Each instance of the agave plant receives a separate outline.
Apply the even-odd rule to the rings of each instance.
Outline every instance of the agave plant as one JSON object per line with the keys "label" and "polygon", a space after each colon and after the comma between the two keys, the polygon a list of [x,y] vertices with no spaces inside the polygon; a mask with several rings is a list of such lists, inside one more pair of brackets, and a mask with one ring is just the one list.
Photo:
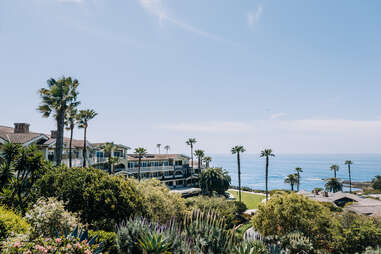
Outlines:
{"label": "agave plant", "polygon": [[[87,243],[90,247],[94,245],[96,242],[97,236],[95,236],[90,239],[89,238],[88,230],[79,230],[79,229],[78,225],[69,235],[65,235],[66,238],[69,239],[79,239],[79,243],[80,242],[86,241]],[[103,243],[100,243],[98,247],[91,253],[94,254],[100,254],[103,248]],[[57,233],[57,237],[58,239],[58,235]]]}
{"label": "agave plant", "polygon": [[148,233],[143,234],[140,236],[141,238],[139,241],[139,246],[143,253],[146,254],[167,254],[171,253],[170,251],[172,243],[168,239],[164,238],[162,234],[148,232]]}
{"label": "agave plant", "polygon": [[232,253],[235,254],[268,254],[268,252],[263,242],[259,241],[255,241],[251,242],[249,241],[245,241],[243,242],[242,242],[236,246],[234,246]]}

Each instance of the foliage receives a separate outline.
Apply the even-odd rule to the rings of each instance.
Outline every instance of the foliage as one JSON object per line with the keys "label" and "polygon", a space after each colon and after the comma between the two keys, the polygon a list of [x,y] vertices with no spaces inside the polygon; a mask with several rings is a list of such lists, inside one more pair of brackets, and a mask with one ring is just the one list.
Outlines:
{"label": "foliage", "polygon": [[66,203],[66,208],[72,212],[80,213],[82,222],[90,224],[90,227],[112,231],[117,223],[124,219],[144,212],[144,201],[143,196],[137,188],[135,181],[131,180],[127,180],[122,177],[112,176],[100,170],[91,168],[68,168],[63,166],[51,169],[39,180],[38,184],[37,195],[46,197],[50,197],[54,196]]}
{"label": "foliage", "polygon": [[372,187],[376,190],[381,190],[381,175],[377,175],[372,181]]}
{"label": "foliage", "polygon": [[199,180],[201,189],[203,194],[206,194],[210,196],[215,192],[219,194],[224,194],[225,192],[229,187],[231,180],[231,179],[226,170],[222,170],[222,168],[210,168],[206,169],[201,172]]}
{"label": "foliage", "polygon": [[281,238],[281,244],[283,248],[287,250],[289,254],[294,254],[303,253],[302,250],[306,253],[312,253],[314,248],[312,243],[309,238],[304,236],[303,233],[297,232],[293,232],[286,235]]}
{"label": "foliage", "polygon": [[326,191],[335,192],[342,191],[343,187],[343,184],[336,178],[330,178],[328,179],[327,180],[325,186]]}
{"label": "foliage", "polygon": [[142,234],[139,241],[139,248],[141,249],[144,254],[163,254],[170,253],[169,251],[171,247],[171,243],[167,238],[163,238],[163,235],[156,233],[152,233],[148,233]]}
{"label": "foliage", "polygon": [[8,254],[31,253],[43,253],[66,254],[97,254],[101,253],[102,248],[102,244],[95,244],[95,238],[89,239],[88,235],[88,231],[79,231],[77,226],[74,231],[70,235],[62,236],[58,236],[54,238],[43,238],[43,237],[33,240],[18,241],[10,245],[4,246],[3,253]]}
{"label": "foliage", "polygon": [[0,206],[0,241],[1,241],[13,235],[18,234],[25,234],[29,231],[30,227],[30,226],[22,217],[11,210],[9,210],[4,207]]}
{"label": "foliage", "polygon": [[236,201],[230,201],[223,197],[210,197],[200,196],[186,199],[186,204],[189,209],[192,210],[194,209],[204,211],[213,211],[217,213],[222,218],[224,218],[225,223],[227,227],[231,228],[235,225],[242,223],[244,219],[241,215],[247,208],[242,202]]}
{"label": "foliage", "polygon": [[0,186],[4,186],[8,184],[11,180],[15,173],[14,169],[14,165],[16,160],[20,153],[21,147],[20,145],[11,143],[5,143],[1,148],[0,159],[1,157],[0,166]]}
{"label": "foliage", "polygon": [[59,201],[55,198],[40,198],[37,202],[25,215],[25,219],[29,222],[32,227],[31,235],[32,239],[39,237],[47,236],[51,237],[55,236],[59,232],[72,232],[79,223],[79,219],[76,214],[74,214],[65,210],[63,201]]}
{"label": "foliage", "polygon": [[258,241],[248,242],[250,241],[244,241],[240,243],[233,247],[233,249],[231,253],[236,254],[267,254],[269,253],[266,247],[262,242]]}
{"label": "foliage", "polygon": [[336,228],[337,222],[334,218],[332,213],[328,209],[318,202],[309,199],[301,195],[292,193],[290,194],[275,195],[265,204],[260,205],[257,213],[252,220],[254,228],[261,233],[262,236],[271,236],[275,235],[282,237],[290,233],[297,231],[302,233],[311,240],[315,248],[325,248],[331,242],[333,233]]}
{"label": "foliage", "polygon": [[344,209],[335,205],[331,202],[320,202],[321,204],[330,209],[331,212],[342,212],[343,210]]}
{"label": "foliage", "polygon": [[[2,197],[1,202],[9,207],[14,208],[24,214],[30,203],[34,201],[34,198],[31,190],[38,179],[42,176],[48,165],[43,156],[36,146],[21,147],[20,145],[11,145],[7,145],[14,148],[11,163],[10,161],[10,166],[14,172],[13,176],[8,180],[8,184],[4,186],[0,195]],[[10,157],[9,153],[6,157]]]}
{"label": "foliage", "polygon": [[376,247],[381,244],[381,223],[376,221],[375,219],[351,213],[344,213],[338,217],[340,224],[340,228],[339,232],[335,235],[335,248],[337,252],[346,253],[352,253],[361,252],[365,251],[366,247]]}
{"label": "foliage", "polygon": [[107,254],[107,253],[112,254],[117,253],[118,249],[117,244],[117,234],[114,232],[108,232],[100,230],[96,231],[88,230],[89,238],[91,238],[96,237],[95,244],[102,244],[102,253]]}
{"label": "foliage", "polygon": [[294,185],[297,184],[298,184],[299,178],[298,179],[298,174],[294,173],[296,174],[290,174],[285,178],[284,182],[290,184],[291,188],[291,191],[294,191]]}
{"label": "foliage", "polygon": [[150,179],[148,180],[144,180],[138,183],[137,188],[144,197],[145,201],[145,210],[147,214],[147,217],[156,222],[166,223],[172,219],[182,219],[185,214],[186,210],[185,201],[180,194],[171,192],[163,183],[156,179]]}
{"label": "foliage", "polygon": [[374,248],[368,247],[363,254],[381,254],[381,249],[380,247]]}

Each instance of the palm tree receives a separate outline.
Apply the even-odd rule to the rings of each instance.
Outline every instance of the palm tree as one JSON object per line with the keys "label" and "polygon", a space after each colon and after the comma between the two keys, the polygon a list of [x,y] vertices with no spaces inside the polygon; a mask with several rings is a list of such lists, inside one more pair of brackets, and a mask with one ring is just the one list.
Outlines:
{"label": "palm tree", "polygon": [[265,177],[266,193],[266,202],[268,199],[268,173],[269,161],[269,157],[274,157],[275,155],[273,154],[271,149],[266,149],[262,151],[261,152],[260,157],[265,157],[266,159],[266,173]]}
{"label": "palm tree", "polygon": [[86,167],[87,151],[87,139],[86,141],[87,136],[87,132],[88,124],[89,120],[93,119],[97,114],[94,110],[90,109],[86,109],[88,110],[80,110],[80,111],[77,117],[78,127],[84,129],[84,138],[83,143],[84,141],[83,154],[83,167]]}
{"label": "palm tree", "polygon": [[203,161],[206,165],[206,168],[209,168],[210,163],[212,160],[213,159],[209,156],[205,156],[203,159]]}
{"label": "palm tree", "polygon": [[170,149],[170,146],[168,145],[167,144],[164,148],[164,150],[165,148],[167,155]]}
{"label": "palm tree", "polygon": [[202,160],[205,155],[204,151],[199,149],[194,151],[196,152],[194,153],[195,155],[198,159],[198,169],[200,172],[201,168],[201,164]]}
{"label": "palm tree", "polygon": [[43,117],[48,117],[52,115],[56,119],[57,132],[55,152],[56,165],[61,165],[63,150],[63,146],[65,119],[66,112],[70,105],[78,105],[80,101],[77,101],[78,92],[77,91],[79,84],[78,80],[74,79],[74,80],[70,77],[63,77],[58,80],[52,78],[47,81],[48,88],[41,88],[39,91],[41,99],[41,103],[37,110],[41,113]]}
{"label": "palm tree", "polygon": [[299,191],[300,183],[300,173],[303,172],[302,168],[300,167],[296,167],[295,170],[297,173],[297,180],[298,178],[297,185],[297,191]]}
{"label": "palm tree", "polygon": [[245,150],[243,146],[236,146],[231,149],[232,154],[237,154],[237,159],[238,177],[238,182],[239,198],[240,203],[241,201],[241,177],[240,160],[240,154],[244,152],[245,152]]}
{"label": "palm tree", "polygon": [[329,178],[326,183],[325,186],[326,191],[335,192],[333,193],[340,191],[342,191],[343,185],[340,181],[337,180],[337,178]]}
{"label": "palm tree", "polygon": [[350,189],[350,193],[352,193],[352,189],[351,174],[351,165],[354,163],[350,160],[346,160],[345,162],[345,166],[346,165],[348,166],[349,182]]}
{"label": "palm tree", "polygon": [[189,138],[186,142],[187,145],[190,146],[191,150],[191,170],[190,175],[191,173],[190,177],[191,175],[191,184],[193,184],[193,148],[195,143],[197,142],[195,138]]}
{"label": "palm tree", "polygon": [[145,154],[146,156],[147,152],[145,148],[139,147],[140,148],[136,148],[134,153],[137,155],[139,160],[138,165],[138,179],[140,182],[141,178],[141,160],[144,156]]}
{"label": "palm tree", "polygon": [[334,178],[336,178],[336,172],[339,171],[339,166],[335,164],[333,164],[332,166],[331,164],[330,170],[334,171]]}
{"label": "palm tree", "polygon": [[113,166],[115,162],[117,161],[113,160],[113,152],[116,147],[116,145],[112,142],[107,142],[101,146],[105,154],[107,154],[109,167],[110,169],[110,173],[114,174],[114,170]]}
{"label": "palm tree", "polygon": [[76,106],[69,106],[69,108],[67,112],[66,113],[65,122],[66,130],[69,130],[70,132],[69,151],[69,166],[71,169],[72,165],[72,146],[73,132],[76,122],[78,112]]}
{"label": "palm tree", "polygon": [[158,150],[159,155],[161,152],[161,144],[157,144],[156,146]]}
{"label": "palm tree", "polygon": [[286,183],[290,184],[291,188],[291,191],[294,191],[294,185],[298,183],[298,175],[296,174],[292,174],[288,175],[284,181]]}
{"label": "palm tree", "polygon": [[3,187],[8,184],[11,180],[11,179],[15,172],[14,164],[15,164],[22,148],[21,145],[8,142],[1,147],[1,152],[0,156],[1,160],[0,169],[0,188]]}

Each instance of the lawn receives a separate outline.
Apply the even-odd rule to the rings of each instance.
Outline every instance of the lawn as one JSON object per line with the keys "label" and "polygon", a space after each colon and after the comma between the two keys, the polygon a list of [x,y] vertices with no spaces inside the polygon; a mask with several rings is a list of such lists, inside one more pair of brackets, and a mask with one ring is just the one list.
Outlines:
{"label": "lawn", "polygon": [[[253,193],[241,192],[242,202],[245,203],[248,209],[256,209],[258,208],[258,204],[261,203],[262,200],[265,199],[265,196]],[[237,200],[239,199],[238,195],[238,191],[234,190],[229,190],[228,192],[232,194],[236,199]]]}

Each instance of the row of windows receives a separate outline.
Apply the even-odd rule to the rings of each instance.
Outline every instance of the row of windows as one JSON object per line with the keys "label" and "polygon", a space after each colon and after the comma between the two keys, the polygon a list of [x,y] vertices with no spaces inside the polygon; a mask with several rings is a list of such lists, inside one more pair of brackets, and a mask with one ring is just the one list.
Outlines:
{"label": "row of windows", "polygon": [[[167,171],[163,172],[153,172],[152,174],[150,173],[141,173],[141,176],[144,178],[158,177],[167,176],[173,176],[174,172],[175,171]],[[135,177],[133,178],[138,178],[138,174],[136,173],[132,175]],[[178,171],[175,175],[178,176],[178,175],[182,175],[183,174]]]}
{"label": "row of windows", "polygon": [[[167,161],[145,161],[141,162],[141,167],[154,167],[165,166],[169,166],[169,162]],[[137,168],[139,167],[139,163],[137,162],[128,162],[128,168]]]}

